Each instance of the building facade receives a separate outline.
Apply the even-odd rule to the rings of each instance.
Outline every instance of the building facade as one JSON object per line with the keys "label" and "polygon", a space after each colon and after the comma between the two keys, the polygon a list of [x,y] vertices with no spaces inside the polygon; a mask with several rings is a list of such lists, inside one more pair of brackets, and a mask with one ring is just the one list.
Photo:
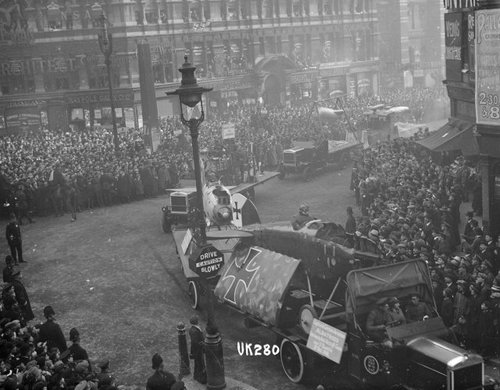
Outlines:
{"label": "building facade", "polygon": [[380,50],[380,58],[383,71],[381,77],[383,84],[392,87],[406,87],[419,86],[432,87],[440,83],[444,76],[444,25],[443,21],[444,9],[441,1],[431,0],[376,0],[379,18]]}
{"label": "building facade", "polygon": [[451,105],[450,120],[443,132],[443,140],[452,137],[460,142],[462,153],[477,160],[481,169],[482,195],[482,213],[484,229],[491,234],[500,234],[500,113],[500,68],[498,22],[500,18],[500,0],[446,0],[445,28],[446,62],[446,85]]}
{"label": "building facade", "polygon": [[378,13],[371,0],[111,0],[95,2],[81,0],[27,1],[3,0],[0,5],[0,131],[7,132],[39,127],[40,123],[54,129],[97,124],[110,125],[111,115],[105,59],[98,46],[99,19],[103,13],[109,22],[113,40],[113,54],[111,59],[112,81],[118,126],[142,126],[137,44],[146,42],[150,45],[152,66],[159,116],[168,116],[176,113],[177,103],[164,93],[176,88],[180,80],[179,68],[186,54],[196,67],[200,85],[215,88],[206,97],[208,109],[222,107],[233,102],[243,103],[259,100],[269,104],[281,104],[305,97],[316,99],[327,97],[331,91],[341,90],[353,96],[377,93],[379,88]]}

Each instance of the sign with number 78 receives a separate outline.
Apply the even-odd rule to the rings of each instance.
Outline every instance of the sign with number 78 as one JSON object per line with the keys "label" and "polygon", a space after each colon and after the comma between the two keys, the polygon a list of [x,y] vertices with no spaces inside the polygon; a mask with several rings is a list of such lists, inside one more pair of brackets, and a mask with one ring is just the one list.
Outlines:
{"label": "sign with number 78", "polygon": [[485,10],[476,11],[475,18],[475,40],[476,70],[475,68],[476,84],[476,97],[475,101],[476,111],[476,122],[479,124],[499,126],[500,124],[500,31],[498,28],[498,21],[500,18],[500,9],[489,9]]}

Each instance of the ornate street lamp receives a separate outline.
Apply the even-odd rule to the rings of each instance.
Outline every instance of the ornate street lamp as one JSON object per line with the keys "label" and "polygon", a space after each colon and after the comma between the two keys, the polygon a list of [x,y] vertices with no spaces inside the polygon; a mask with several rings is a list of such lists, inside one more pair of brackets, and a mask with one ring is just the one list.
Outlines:
{"label": "ornate street lamp", "polygon": [[[194,72],[196,67],[189,63],[185,55],[185,62],[179,70],[182,75],[180,88],[172,92],[167,92],[167,95],[179,95],[181,120],[183,124],[189,127],[192,143],[197,196],[198,210],[200,217],[199,225],[201,237],[201,245],[206,244],[206,226],[205,222],[203,200],[198,140],[200,124],[204,121],[204,112],[202,98],[203,93],[211,91],[213,88],[205,88],[198,85]],[[194,108],[199,104],[200,106],[200,115],[196,117],[192,115],[195,111]]]}
{"label": "ornate street lamp", "polygon": [[98,33],[98,41],[100,50],[104,56],[107,73],[108,85],[111,110],[113,131],[112,130],[115,153],[119,153],[119,144],[114,99],[111,72],[111,56],[113,52],[112,39],[112,35],[109,29],[110,24],[108,19],[105,16],[101,5],[97,2],[91,6],[91,12],[95,27],[99,27],[101,29]]}
{"label": "ornate street lamp", "polygon": [[[179,70],[182,74],[181,85],[178,89],[173,92],[167,92],[168,96],[178,95],[180,103],[180,114],[182,123],[189,127],[192,144],[195,175],[197,195],[198,221],[200,232],[200,241],[197,245],[201,248],[207,245],[206,238],[206,228],[202,189],[198,139],[199,133],[199,126],[204,120],[204,112],[202,98],[203,93],[211,91],[213,88],[205,88],[198,85],[194,74],[196,67],[188,62],[187,56],[185,56],[185,62]],[[213,304],[213,292],[207,280],[202,278],[207,296],[207,312],[208,316],[206,332],[205,348],[206,352],[205,356],[207,376],[207,388],[212,389],[223,389],[225,386],[222,341],[215,320]],[[201,107],[197,116],[194,108],[199,105]]]}

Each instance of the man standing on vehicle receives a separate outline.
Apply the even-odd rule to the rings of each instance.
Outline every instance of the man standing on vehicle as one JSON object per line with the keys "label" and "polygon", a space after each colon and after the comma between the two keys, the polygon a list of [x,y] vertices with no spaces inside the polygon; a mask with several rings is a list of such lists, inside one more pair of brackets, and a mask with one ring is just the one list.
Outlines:
{"label": "man standing on vehicle", "polygon": [[294,230],[299,230],[308,222],[314,220],[314,218],[309,215],[309,206],[305,204],[301,204],[299,208],[299,214],[293,216],[291,223]]}
{"label": "man standing on vehicle", "polygon": [[346,210],[347,214],[347,220],[345,226],[345,231],[349,245],[350,248],[353,248],[355,243],[356,222],[354,217],[353,215],[353,211],[352,207],[348,206]]}

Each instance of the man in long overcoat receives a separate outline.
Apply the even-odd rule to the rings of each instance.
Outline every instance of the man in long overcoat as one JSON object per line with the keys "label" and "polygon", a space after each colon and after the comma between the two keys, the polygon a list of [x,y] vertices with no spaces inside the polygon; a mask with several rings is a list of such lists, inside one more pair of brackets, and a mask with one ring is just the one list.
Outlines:
{"label": "man in long overcoat", "polygon": [[203,348],[204,336],[203,332],[199,326],[199,321],[197,316],[194,316],[190,319],[191,327],[189,331],[191,342],[190,358],[194,360],[194,372],[193,376],[195,380],[204,385],[207,382],[205,365],[204,358],[204,352]]}
{"label": "man in long overcoat", "polygon": [[10,248],[12,258],[13,258],[15,263],[20,262],[24,262],[23,258],[22,247],[22,239],[20,227],[17,221],[15,214],[10,214],[10,221],[6,227],[6,236],[7,242]]}

